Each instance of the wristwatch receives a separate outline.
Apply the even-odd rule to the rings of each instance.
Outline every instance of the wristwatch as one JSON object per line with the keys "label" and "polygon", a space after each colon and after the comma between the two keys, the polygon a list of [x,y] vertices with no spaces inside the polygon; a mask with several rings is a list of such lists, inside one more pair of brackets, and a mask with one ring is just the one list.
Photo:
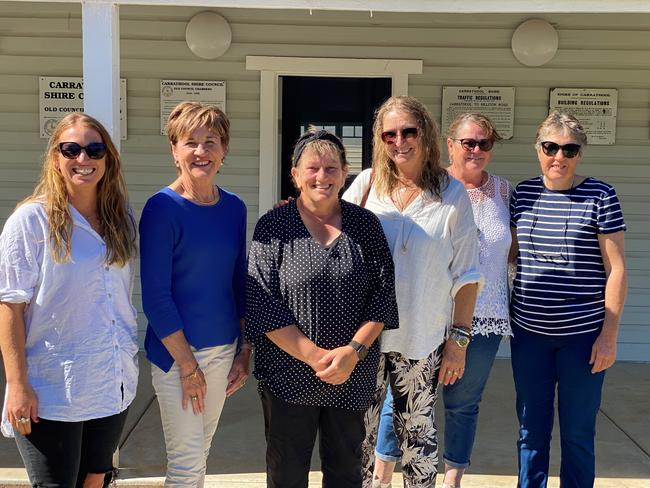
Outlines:
{"label": "wristwatch", "polygon": [[451,329],[450,338],[462,349],[466,349],[469,345],[471,341],[471,333],[464,329],[454,327]]}
{"label": "wristwatch", "polygon": [[367,356],[368,352],[368,348],[364,345],[356,341],[352,340],[348,345],[353,348],[356,352],[358,356],[359,361],[361,361]]}

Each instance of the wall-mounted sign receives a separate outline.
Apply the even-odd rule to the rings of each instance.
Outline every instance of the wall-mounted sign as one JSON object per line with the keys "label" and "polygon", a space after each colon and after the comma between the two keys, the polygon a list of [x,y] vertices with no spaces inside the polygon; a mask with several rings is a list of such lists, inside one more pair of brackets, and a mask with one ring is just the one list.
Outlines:
{"label": "wall-mounted sign", "polygon": [[[39,81],[39,98],[40,138],[49,138],[53,130],[60,120],[70,112],[84,112],[84,106],[83,77],[48,77],[40,76]],[[126,87],[126,79],[120,79],[120,125],[121,139],[125,140],[127,136]]]}
{"label": "wall-mounted sign", "polygon": [[585,88],[556,88],[551,90],[549,106],[550,110],[562,110],[575,116],[582,124],[587,134],[588,145],[610,145],[615,143],[617,110],[617,89]]}
{"label": "wall-mounted sign", "polygon": [[224,81],[160,80],[160,119],[161,135],[166,135],[165,128],[169,115],[175,106],[185,101],[197,101],[206,104],[213,105],[226,112],[226,82]]}
{"label": "wall-mounted sign", "polygon": [[443,87],[441,123],[442,134],[445,135],[449,126],[458,115],[467,112],[476,112],[488,116],[503,139],[509,139],[513,138],[514,124],[515,87]]}

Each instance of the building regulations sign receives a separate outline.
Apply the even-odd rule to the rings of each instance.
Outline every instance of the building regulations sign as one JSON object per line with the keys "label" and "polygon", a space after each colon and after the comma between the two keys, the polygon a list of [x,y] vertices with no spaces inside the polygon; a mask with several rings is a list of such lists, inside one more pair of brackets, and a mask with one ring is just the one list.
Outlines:
{"label": "building regulations sign", "polygon": [[226,81],[163,80],[160,80],[160,119],[161,135],[166,135],[165,128],[168,118],[174,107],[180,103],[186,101],[195,101],[215,106],[225,112],[226,110]]}
{"label": "building regulations sign", "polygon": [[[40,76],[39,81],[39,94],[40,138],[49,138],[60,119],[69,113],[77,111],[84,112],[84,106],[83,77],[48,77]],[[127,139],[126,84],[126,79],[120,79],[120,125],[121,139]]]}
{"label": "building regulations sign", "polygon": [[443,87],[441,122],[442,136],[446,135],[447,129],[455,118],[460,114],[467,112],[473,112],[480,113],[489,117],[503,139],[509,139],[513,138],[514,124],[515,87]]}
{"label": "building regulations sign", "polygon": [[617,89],[585,88],[556,88],[551,90],[550,97],[550,110],[562,110],[575,116],[581,123],[586,131],[588,144],[597,145],[615,145],[617,109]]}

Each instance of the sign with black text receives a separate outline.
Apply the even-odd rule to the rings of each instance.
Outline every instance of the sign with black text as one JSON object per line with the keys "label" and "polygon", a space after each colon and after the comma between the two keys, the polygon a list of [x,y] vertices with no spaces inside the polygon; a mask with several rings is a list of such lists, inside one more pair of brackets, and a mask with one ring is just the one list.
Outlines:
{"label": "sign with black text", "polygon": [[[39,112],[40,138],[49,138],[60,119],[72,112],[84,112],[84,104],[83,77],[48,77],[40,76],[39,81]],[[120,125],[121,139],[125,140],[127,136],[126,92],[126,79],[120,79]]]}

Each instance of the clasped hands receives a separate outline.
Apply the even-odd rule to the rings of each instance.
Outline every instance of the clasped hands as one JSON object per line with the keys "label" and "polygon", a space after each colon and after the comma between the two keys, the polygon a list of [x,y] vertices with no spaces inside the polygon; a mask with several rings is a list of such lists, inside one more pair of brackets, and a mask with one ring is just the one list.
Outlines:
{"label": "clasped hands", "polygon": [[330,350],[317,347],[316,351],[307,363],[315,372],[317,377],[324,382],[329,384],[336,385],[342,384],[347,381],[359,360],[357,352],[351,347],[347,345]]}

